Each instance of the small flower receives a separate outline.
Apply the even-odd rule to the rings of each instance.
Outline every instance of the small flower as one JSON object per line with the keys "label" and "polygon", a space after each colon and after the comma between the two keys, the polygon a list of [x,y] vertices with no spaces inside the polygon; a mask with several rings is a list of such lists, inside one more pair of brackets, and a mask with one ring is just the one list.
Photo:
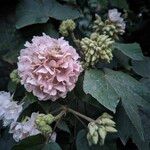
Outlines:
{"label": "small flower", "polygon": [[126,25],[123,18],[121,17],[121,13],[117,11],[119,10],[116,9],[112,9],[108,11],[108,16],[110,21],[115,23],[120,29],[121,31],[122,29],[122,33],[125,29],[125,27]]}
{"label": "small flower", "polygon": [[20,56],[19,57],[18,68],[18,72],[21,79],[21,85],[22,83],[28,92],[33,92],[34,95],[38,97],[39,100],[46,100],[50,99],[50,100],[54,101],[61,97],[65,99],[67,92],[71,91],[74,87],[80,73],[81,73],[82,69],[81,65],[80,65],[78,60],[79,56],[76,51],[73,47],[69,45],[69,43],[62,38],[56,39],[50,37],[44,34],[42,35],[44,36],[34,36],[32,40],[32,43],[26,42],[25,47],[26,45],[26,48],[21,50]]}
{"label": "small flower", "polygon": [[0,91],[0,119],[2,119],[6,111],[5,110],[5,109],[10,102],[11,101],[11,97],[10,93],[2,91]]}
{"label": "small flower", "polygon": [[13,137],[16,142],[20,141],[21,140],[30,136],[36,135],[40,133],[40,132],[36,127],[35,120],[38,115],[38,113],[32,113],[31,117],[29,118],[28,116],[27,121],[23,122],[14,122],[11,124],[9,133],[13,133]]}
{"label": "small flower", "polygon": [[109,19],[113,22],[122,22],[123,20],[122,16],[121,18],[121,13],[119,13],[117,9],[112,9],[108,11],[108,15]]}
{"label": "small flower", "polygon": [[3,125],[6,126],[17,120],[22,110],[22,104],[18,105],[16,101],[13,101],[11,96],[10,93],[2,91],[0,93],[0,119],[4,120],[3,121]]}
{"label": "small flower", "polygon": [[17,120],[19,116],[22,111],[22,105],[18,105],[17,102],[13,101],[9,103],[5,108],[5,112],[3,118],[3,125],[6,126],[13,122],[17,121]]}

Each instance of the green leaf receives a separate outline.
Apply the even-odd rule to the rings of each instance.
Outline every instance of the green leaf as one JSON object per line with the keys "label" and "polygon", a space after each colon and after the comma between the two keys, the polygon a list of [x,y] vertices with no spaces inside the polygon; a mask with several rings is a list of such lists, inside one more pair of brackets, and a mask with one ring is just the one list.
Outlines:
{"label": "green leaf", "polygon": [[150,57],[145,57],[144,60],[140,61],[132,61],[132,67],[135,72],[143,77],[145,77],[150,78]]}
{"label": "green leaf", "polygon": [[108,0],[98,0],[98,4],[99,3],[101,8],[103,9],[107,9],[108,5]]}
{"label": "green leaf", "polygon": [[107,80],[104,73],[101,71],[94,69],[93,70],[89,70],[85,72],[84,80],[83,84],[83,88],[86,94],[91,94],[99,103],[103,105],[107,108],[114,112],[115,112],[116,107],[119,101],[119,99],[120,97],[116,94],[115,89],[111,88],[111,85]]}
{"label": "green leaf", "polygon": [[45,142],[45,138],[44,137],[40,135],[35,135],[37,136],[31,136],[25,139],[24,139],[21,141],[16,145],[11,149],[13,150],[41,150],[44,146]]}
{"label": "green leaf", "polygon": [[9,81],[7,89],[12,93],[14,93],[16,91],[17,85],[17,84],[11,81]]}
{"label": "green leaf", "polygon": [[[122,105],[118,107],[116,115],[116,123],[118,132],[118,136],[119,136],[123,144],[126,145],[130,137],[132,140],[137,146],[139,150],[149,150],[149,141],[145,141],[140,138],[140,136],[137,131],[135,127],[132,123],[127,114],[125,111],[125,110]],[[148,135],[149,133],[149,131],[146,125],[146,130]],[[146,121],[142,122],[142,123],[145,127],[145,123],[149,121],[144,122]]]}
{"label": "green leaf", "polygon": [[67,124],[63,121],[59,121],[59,124],[58,122],[57,126],[59,129],[64,131],[70,134],[71,134],[70,130]]}
{"label": "green leaf", "polygon": [[128,5],[127,0],[111,0],[111,5],[112,5],[119,8],[127,9],[128,10],[129,9]]}
{"label": "green leaf", "polygon": [[143,60],[144,56],[143,55],[140,47],[139,44],[135,43],[130,44],[116,43],[115,42],[114,47],[115,49],[120,51],[125,55],[134,60]]}
{"label": "green leaf", "polygon": [[51,142],[51,143],[45,145],[42,149],[43,150],[62,150],[60,146],[56,143],[55,142]]}
{"label": "green leaf", "polygon": [[0,150],[11,150],[11,149],[16,143],[13,139],[11,134],[8,133],[9,129],[4,129],[6,130],[1,130],[0,143]]}
{"label": "green leaf", "polygon": [[24,41],[23,37],[22,36],[19,31],[17,31],[13,23],[14,22],[9,21],[1,20],[0,27],[0,53],[2,56],[3,60],[4,60],[12,64],[16,62],[17,62],[17,58],[19,54],[19,52],[23,45]]}
{"label": "green leaf", "polygon": [[71,6],[63,5],[59,3],[55,0],[21,0],[19,4],[16,11],[16,16],[17,20],[16,24],[16,28],[19,29],[26,26],[39,23],[46,23],[50,17],[60,20],[69,19],[74,19],[79,17],[80,15],[79,11],[75,8]]}
{"label": "green leaf", "polygon": [[138,111],[138,106],[143,107],[150,104],[147,101],[147,96],[149,97],[150,95],[149,90],[145,87],[139,82],[130,76],[122,72],[110,70],[111,69],[104,69],[104,72],[103,72],[99,70],[89,70],[85,72],[84,85],[84,90],[88,95],[88,93],[92,95],[95,98],[103,105],[110,110],[115,111],[115,108],[118,102],[119,97],[122,102],[122,104],[129,118],[139,134],[142,140],[143,139],[144,139],[143,131],[141,122],[140,117]]}

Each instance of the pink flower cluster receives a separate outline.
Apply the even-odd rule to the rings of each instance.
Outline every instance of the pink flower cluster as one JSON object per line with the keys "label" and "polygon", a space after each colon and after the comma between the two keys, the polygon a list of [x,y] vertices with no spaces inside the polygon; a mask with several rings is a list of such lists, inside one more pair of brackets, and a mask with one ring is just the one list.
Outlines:
{"label": "pink flower cluster", "polygon": [[76,80],[77,82],[78,77],[82,70],[82,68],[79,62],[78,61],[79,56],[76,51],[73,47],[69,45],[69,43],[62,38],[56,39],[50,37],[44,34],[42,35],[44,36],[34,36],[32,40],[32,43],[26,42],[25,46],[26,48],[21,50],[20,55],[18,58],[19,59],[18,66],[18,71],[19,75],[21,78],[21,82],[24,86],[28,92],[34,92],[32,93],[40,99],[38,100],[46,100],[50,99],[50,100],[54,101],[60,97],[65,98],[68,91],[71,91],[75,86]]}

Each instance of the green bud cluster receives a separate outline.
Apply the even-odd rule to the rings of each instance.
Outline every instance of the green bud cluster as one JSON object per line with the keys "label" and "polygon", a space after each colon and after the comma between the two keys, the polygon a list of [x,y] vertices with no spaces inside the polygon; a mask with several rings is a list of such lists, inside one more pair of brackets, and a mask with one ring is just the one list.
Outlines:
{"label": "green bud cluster", "polygon": [[124,33],[124,30],[120,29],[122,28],[116,24],[117,23],[112,22],[109,20],[107,19],[104,23],[102,20],[100,16],[96,15],[96,20],[94,22],[93,28],[94,32],[101,34],[104,34],[109,36],[110,37],[114,39],[118,39],[119,38],[118,35],[120,35]]}
{"label": "green bud cluster", "polygon": [[10,78],[12,81],[13,82],[17,84],[20,83],[20,77],[19,77],[17,69],[13,70],[10,74]]}
{"label": "green bud cluster", "polygon": [[103,145],[106,137],[107,133],[114,133],[118,131],[115,128],[115,123],[112,119],[114,118],[112,116],[106,113],[103,113],[100,117],[95,120],[95,122],[90,122],[88,125],[88,130],[89,130],[87,134],[87,139],[90,146],[93,144],[97,144],[100,143],[98,144]]}
{"label": "green bud cluster", "polygon": [[39,114],[36,119],[36,122],[35,120],[38,130],[39,130],[44,134],[48,134],[52,133],[52,129],[50,125],[55,121],[55,117],[53,115],[49,114],[45,115],[46,114]]}
{"label": "green bud cluster", "polygon": [[66,37],[70,34],[69,33],[73,32],[76,26],[75,22],[73,20],[69,19],[68,19],[64,21],[63,21],[60,26],[59,28],[59,32],[64,36]]}
{"label": "green bud cluster", "polygon": [[96,33],[92,33],[90,37],[91,38],[88,38],[86,37],[81,40],[80,43],[82,49],[85,57],[85,64],[87,67],[92,66],[93,66],[99,61],[103,61],[110,62],[110,59],[111,61],[113,56],[112,53],[112,44],[115,42],[110,38],[108,37],[110,36],[104,35],[100,35]]}

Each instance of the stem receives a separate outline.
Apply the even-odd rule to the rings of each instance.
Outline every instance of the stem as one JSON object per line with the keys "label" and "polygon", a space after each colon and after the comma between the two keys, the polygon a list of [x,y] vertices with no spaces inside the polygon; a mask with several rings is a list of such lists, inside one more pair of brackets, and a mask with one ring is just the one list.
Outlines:
{"label": "stem", "polygon": [[56,121],[62,118],[64,114],[65,115],[66,114],[66,110],[65,109],[63,110],[56,116],[55,117],[55,121]]}
{"label": "stem", "polygon": [[82,114],[70,108],[67,108],[67,111],[80,117],[88,121],[89,122],[94,122],[96,120],[93,120],[93,119]]}
{"label": "stem", "polygon": [[80,41],[78,39],[77,40],[73,32],[70,33],[70,34],[74,42],[79,49]]}

